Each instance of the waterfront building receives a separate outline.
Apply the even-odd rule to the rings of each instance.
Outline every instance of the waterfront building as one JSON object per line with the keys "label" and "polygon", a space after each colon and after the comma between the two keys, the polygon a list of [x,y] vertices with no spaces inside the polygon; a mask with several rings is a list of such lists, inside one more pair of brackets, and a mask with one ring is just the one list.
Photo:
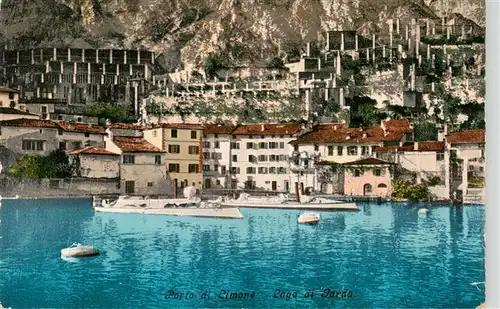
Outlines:
{"label": "waterfront building", "polygon": [[22,118],[18,119],[8,120],[0,122],[0,143],[9,149],[20,154],[31,154],[46,155],[55,150],[70,151],[87,146],[103,147],[106,132],[104,127],[96,125],[71,123]]}
{"label": "waterfront building", "polygon": [[453,132],[446,135],[446,143],[445,162],[447,166],[446,171],[446,186],[449,191],[450,197],[456,200],[461,200],[465,203],[484,203],[485,193],[484,181],[485,161],[485,130],[466,130],[468,131]]}
{"label": "waterfront building", "polygon": [[289,156],[293,150],[293,146],[289,144],[303,128],[303,125],[299,123],[277,123],[273,124],[247,124],[241,125],[232,132],[231,149],[231,189],[251,189],[287,192],[292,192],[290,176],[290,169]]}
{"label": "waterfront building", "polygon": [[342,164],[346,168],[344,173],[344,186],[343,191],[344,195],[357,196],[378,196],[385,197],[389,195],[392,189],[391,183],[392,177],[390,169],[391,163],[380,159],[370,157]]}
{"label": "waterfront building", "polygon": [[3,74],[9,87],[19,89],[21,99],[46,98],[66,99],[69,104],[78,104],[97,101],[134,103],[137,112],[140,100],[147,92],[152,78],[152,73],[155,61],[155,54],[149,51],[139,50],[95,49],[60,48],[39,48],[28,50],[8,50],[0,52],[0,65],[4,70]]}
{"label": "waterfront building", "polygon": [[193,186],[201,190],[203,178],[201,167],[203,163],[202,154],[202,146],[203,126],[199,124],[189,123],[159,123],[153,125],[143,131],[144,138],[156,147],[166,152],[166,163],[169,178],[173,180],[176,185],[176,189],[180,190],[188,186]]}
{"label": "waterfront building", "polygon": [[39,115],[30,113],[25,111],[8,107],[0,107],[0,121],[19,119],[25,118],[26,119],[40,119]]}
{"label": "waterfront building", "polygon": [[166,153],[162,150],[141,137],[132,137],[114,136],[110,129],[107,129],[108,136],[106,138],[106,150],[111,152],[120,154],[120,186],[122,194],[131,195],[173,195],[173,183],[167,172],[166,165]]}
{"label": "waterfront building", "polygon": [[330,166],[337,164],[344,164],[375,156],[374,149],[381,146],[401,146],[406,142],[413,141],[413,130],[408,120],[383,120],[380,126],[376,126],[364,128],[348,128],[342,123],[320,124],[305,132],[292,142],[294,149],[291,168],[293,175],[293,181],[299,184],[301,192],[305,192],[307,188],[324,193],[337,193],[342,194],[344,190],[344,177],[342,173],[334,172]]}
{"label": "waterfront building", "polygon": [[74,177],[79,177],[97,179],[120,179],[120,154],[109,151],[103,148],[89,146],[69,152],[68,154],[70,161],[75,167],[73,174]]}
{"label": "waterfront building", "polygon": [[232,137],[231,133],[237,128],[231,125],[225,125],[207,124],[204,125],[202,149],[203,163],[202,172],[203,170],[203,189],[212,189],[231,188],[231,173],[230,173],[232,165],[231,159],[232,151],[231,147]]}

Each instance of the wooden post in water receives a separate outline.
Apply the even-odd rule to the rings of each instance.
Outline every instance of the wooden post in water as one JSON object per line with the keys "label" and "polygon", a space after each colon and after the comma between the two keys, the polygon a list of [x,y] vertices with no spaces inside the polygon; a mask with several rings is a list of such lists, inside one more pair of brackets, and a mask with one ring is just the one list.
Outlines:
{"label": "wooden post in water", "polygon": [[177,198],[178,196],[178,180],[176,179],[174,179],[174,198]]}
{"label": "wooden post in water", "polygon": [[295,182],[295,188],[296,198],[297,202],[301,203],[300,202],[299,186],[299,182]]}

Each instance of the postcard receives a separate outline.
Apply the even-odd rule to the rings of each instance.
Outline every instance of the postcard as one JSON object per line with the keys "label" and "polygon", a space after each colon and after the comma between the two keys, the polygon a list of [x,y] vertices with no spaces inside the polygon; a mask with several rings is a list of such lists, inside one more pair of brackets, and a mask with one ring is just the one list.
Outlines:
{"label": "postcard", "polygon": [[150,0],[146,1],[0,0],[0,308],[475,308],[485,304],[485,4],[482,0],[318,1],[288,0]]}

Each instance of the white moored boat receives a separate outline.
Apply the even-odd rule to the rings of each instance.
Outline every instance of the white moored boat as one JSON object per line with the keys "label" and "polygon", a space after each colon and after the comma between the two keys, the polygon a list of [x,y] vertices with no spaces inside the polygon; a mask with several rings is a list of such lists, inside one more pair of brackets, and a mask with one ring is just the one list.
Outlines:
{"label": "white moored boat", "polygon": [[298,223],[305,224],[315,224],[319,222],[320,220],[320,214],[312,213],[302,213],[297,220]]}
{"label": "white moored boat", "polygon": [[166,199],[156,198],[120,196],[116,201],[102,200],[102,203],[94,202],[95,212],[125,213],[154,214],[164,215],[187,216],[221,218],[227,218],[242,219],[243,216],[237,207],[229,208],[221,208],[218,200],[210,202],[202,202],[200,198],[195,197],[196,191],[195,187],[188,187],[184,189],[184,198],[174,198]]}
{"label": "white moored boat", "polygon": [[78,243],[74,243],[69,247],[61,250],[61,255],[65,257],[84,257],[95,256],[99,255],[99,251],[95,248],[92,246],[83,245]]}
{"label": "white moored boat", "polygon": [[311,210],[338,210],[355,211],[359,210],[355,203],[350,203],[317,197],[303,196],[300,197],[300,202],[291,199],[287,196],[283,194],[277,196],[267,197],[253,197],[246,193],[242,193],[237,199],[232,199],[221,203],[221,207],[233,207],[256,208],[288,209]]}

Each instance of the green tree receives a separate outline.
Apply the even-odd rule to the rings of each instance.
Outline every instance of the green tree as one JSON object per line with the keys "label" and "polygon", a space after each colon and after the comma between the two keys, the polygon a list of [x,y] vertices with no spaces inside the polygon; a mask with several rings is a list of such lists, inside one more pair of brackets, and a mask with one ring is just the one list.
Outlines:
{"label": "green tree", "polygon": [[218,77],[218,71],[219,71],[225,67],[225,66],[222,59],[220,55],[212,53],[210,53],[206,59],[205,62],[205,72],[208,79],[212,79],[215,77],[219,78]]}
{"label": "green tree", "polygon": [[66,178],[71,177],[73,169],[65,152],[60,150],[52,151],[48,156],[32,155],[26,155],[18,158],[8,170],[8,174],[15,177],[22,178],[40,179],[43,178]]}
{"label": "green tree", "polygon": [[346,100],[350,106],[351,117],[350,122],[350,127],[364,127],[375,126],[380,125],[380,121],[386,118],[386,114],[377,109],[377,101],[368,97],[355,97],[351,99],[346,97]]}
{"label": "green tree", "polygon": [[131,106],[126,106],[123,104],[106,103],[98,102],[84,105],[76,106],[72,106],[70,109],[71,112],[75,114],[79,114],[92,117],[99,117],[99,124],[104,124],[107,118],[114,122],[133,123],[137,121],[137,119],[131,110]]}
{"label": "green tree", "polygon": [[424,122],[420,122],[413,124],[414,132],[414,138],[416,142],[423,141],[437,140],[438,131],[435,123],[434,123],[426,121]]}
{"label": "green tree", "polygon": [[273,58],[272,58],[267,67],[270,69],[277,70],[285,70],[286,68],[283,61],[280,57],[275,57]]}

